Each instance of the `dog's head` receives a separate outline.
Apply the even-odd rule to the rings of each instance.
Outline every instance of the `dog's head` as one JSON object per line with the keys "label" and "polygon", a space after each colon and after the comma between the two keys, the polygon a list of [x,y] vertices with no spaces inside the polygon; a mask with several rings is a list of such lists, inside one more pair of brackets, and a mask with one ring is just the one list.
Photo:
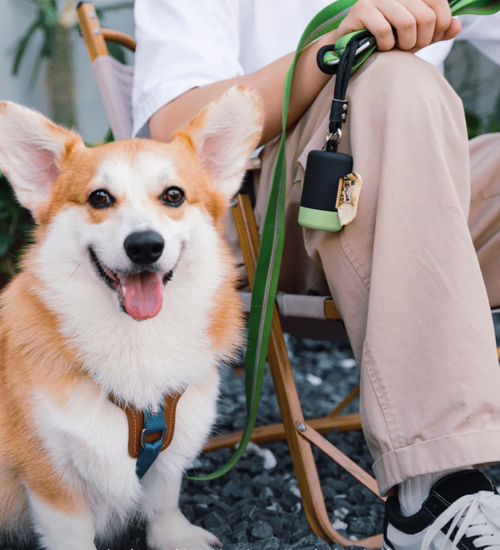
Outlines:
{"label": "dog's head", "polygon": [[251,88],[239,86],[229,90],[177,133],[169,145],[138,139],[87,148],[78,135],[53,124],[40,114],[12,103],[0,103],[0,167],[11,183],[20,202],[32,212],[37,222],[37,245],[43,249],[45,269],[82,269],[92,271],[91,284],[100,285],[127,314],[138,320],[155,317],[162,308],[164,289],[196,235],[220,234],[221,222],[231,199],[239,189],[248,159],[260,138],[263,116],[260,100]]}

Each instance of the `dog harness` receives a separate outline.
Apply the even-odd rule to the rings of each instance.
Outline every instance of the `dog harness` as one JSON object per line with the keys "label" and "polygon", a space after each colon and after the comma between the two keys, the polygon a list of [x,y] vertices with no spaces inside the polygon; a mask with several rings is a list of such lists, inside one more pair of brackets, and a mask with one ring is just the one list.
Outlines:
{"label": "dog harness", "polygon": [[136,474],[140,480],[153,464],[161,452],[165,450],[171,444],[174,435],[177,404],[184,392],[178,392],[164,396],[164,403],[159,405],[157,410],[147,409],[143,411],[117,400],[112,396],[108,396],[111,402],[122,409],[126,413],[129,429],[129,436],[128,449],[131,457],[137,459],[136,468]]}
{"label": "dog harness", "polygon": [[[269,196],[267,209],[261,232],[261,242],[252,292],[245,361],[245,376],[247,412],[242,436],[237,448],[227,463],[214,472],[203,476],[189,478],[197,480],[211,480],[222,476],[235,466],[245,451],[255,426],[262,385],[283,250],[285,225],[284,221],[285,213],[286,153],[285,149],[288,111],[296,60],[303,49],[322,36],[338,28],[357,0],[337,0],[323,9],[310,21],[301,37],[293,60],[287,74],[284,86],[282,108],[282,133]],[[354,39],[358,42],[351,66],[352,73],[363,64],[376,48],[376,39],[364,29],[341,37],[336,43],[323,51],[323,63],[327,66],[338,65],[349,43]],[[500,11],[500,0],[451,0],[449,4],[453,16],[468,14],[489,15]],[[345,120],[340,112],[340,122]],[[342,188],[342,192],[348,193],[348,189]],[[340,108],[343,109],[343,104],[339,102]]]}

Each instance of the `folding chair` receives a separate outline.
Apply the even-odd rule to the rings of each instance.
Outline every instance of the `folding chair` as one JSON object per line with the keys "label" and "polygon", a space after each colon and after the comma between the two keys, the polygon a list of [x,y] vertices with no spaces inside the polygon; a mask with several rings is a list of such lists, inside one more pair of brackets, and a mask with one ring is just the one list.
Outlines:
{"label": "folding chair", "polygon": [[[357,541],[347,539],[334,529],[327,512],[312,449],[313,444],[380,499],[376,481],[355,463],[321,435],[335,429],[342,431],[361,429],[359,414],[339,415],[359,394],[359,386],[325,417],[306,420],[303,415],[284,339],[282,325],[290,332],[330,338],[343,330],[340,324],[341,317],[331,297],[305,296],[279,293],[273,317],[268,353],[268,360],[283,423],[258,427],[253,430],[252,439],[256,444],[287,439],[305,512],[313,532],[329,543],[337,542],[345,546],[355,545],[370,548],[380,548],[383,535],[377,535]],[[130,139],[132,134],[132,111],[131,98],[134,67],[122,65],[109,55],[105,41],[118,43],[134,53],[136,44],[133,38],[118,31],[101,28],[94,6],[90,1],[78,3],[78,17],[81,31],[86,43],[94,72],[115,139]],[[247,194],[240,194],[232,201],[232,212],[236,226],[250,286],[252,286],[260,243],[260,239],[250,199]],[[227,435],[219,435],[210,440],[205,451],[210,451],[226,447],[234,447],[240,440],[242,432],[234,432]],[[250,293],[241,293],[248,312],[250,302]]]}

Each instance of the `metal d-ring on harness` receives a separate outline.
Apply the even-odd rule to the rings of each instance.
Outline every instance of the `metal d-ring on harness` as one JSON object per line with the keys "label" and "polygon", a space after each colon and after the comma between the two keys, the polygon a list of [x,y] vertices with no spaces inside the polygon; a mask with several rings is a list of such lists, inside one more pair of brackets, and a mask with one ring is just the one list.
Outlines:
{"label": "metal d-ring on harness", "polygon": [[139,409],[116,398],[112,395],[107,396],[111,403],[121,408],[126,414],[129,429],[128,448],[130,457],[136,460],[136,473],[139,479],[143,477],[153,464],[161,452],[168,448],[174,437],[176,421],[176,412],[177,404],[185,391],[171,391],[163,396],[163,402],[154,407],[143,409]]}

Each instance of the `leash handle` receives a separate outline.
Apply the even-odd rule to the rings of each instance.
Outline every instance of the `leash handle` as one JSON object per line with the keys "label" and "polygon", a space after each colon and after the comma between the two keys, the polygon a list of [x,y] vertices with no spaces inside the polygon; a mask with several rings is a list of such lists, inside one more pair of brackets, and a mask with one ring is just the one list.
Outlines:
{"label": "leash handle", "polygon": [[[263,228],[252,294],[245,363],[247,413],[242,437],[234,454],[223,467],[207,475],[188,478],[195,480],[206,481],[216,479],[230,471],[241,458],[250,440],[256,420],[265,366],[282,256],[284,240],[286,161],[285,147],[288,111],[293,77],[296,61],[302,50],[320,37],[338,28],[357,0],[338,0],[323,9],[310,21],[300,39],[294,58],[286,76],[283,93],[282,112],[282,133]],[[452,15],[473,14],[489,15],[500,11],[500,0],[452,0],[450,4]],[[325,52],[323,59],[325,65],[338,64],[346,47],[352,38],[368,31],[364,29],[340,38],[335,45],[334,51]],[[373,36],[366,47],[355,56],[350,73],[354,72],[371,54],[377,48]]]}
{"label": "leash handle", "polygon": [[[364,28],[363,30],[355,31],[340,38],[335,45],[325,46],[318,52],[318,56],[322,56],[321,62],[318,63],[322,71],[328,74],[336,74],[338,64],[343,53],[348,43],[356,36],[364,38],[359,44],[352,70],[352,72],[356,71],[366,60],[376,48],[376,41],[372,34]],[[484,15],[490,15],[500,11],[498,0],[449,0],[452,16],[456,16],[469,14]]]}

